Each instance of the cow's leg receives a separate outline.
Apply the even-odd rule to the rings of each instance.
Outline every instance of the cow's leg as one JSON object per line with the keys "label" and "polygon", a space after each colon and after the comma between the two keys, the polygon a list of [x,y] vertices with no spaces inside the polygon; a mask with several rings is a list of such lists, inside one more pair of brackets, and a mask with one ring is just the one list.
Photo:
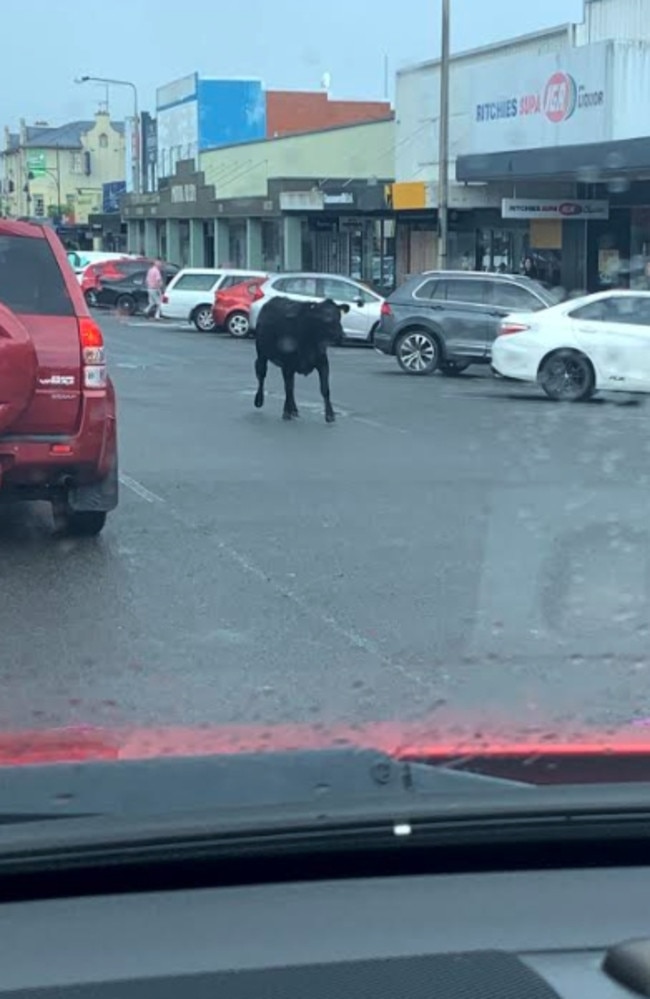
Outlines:
{"label": "cow's leg", "polygon": [[299,412],[296,404],[294,391],[295,389],[295,373],[292,369],[284,368],[282,370],[285,388],[285,400],[283,412],[283,419],[288,420],[299,416]]}
{"label": "cow's leg", "polygon": [[255,370],[258,382],[258,389],[254,401],[255,408],[262,408],[264,404],[264,384],[268,369],[268,362],[267,358],[258,352],[255,364]]}
{"label": "cow's leg", "polygon": [[328,358],[326,355],[318,361],[317,369],[319,377],[321,393],[325,404],[325,418],[326,422],[331,423],[335,421],[335,413],[330,400],[329,373],[329,363]]}

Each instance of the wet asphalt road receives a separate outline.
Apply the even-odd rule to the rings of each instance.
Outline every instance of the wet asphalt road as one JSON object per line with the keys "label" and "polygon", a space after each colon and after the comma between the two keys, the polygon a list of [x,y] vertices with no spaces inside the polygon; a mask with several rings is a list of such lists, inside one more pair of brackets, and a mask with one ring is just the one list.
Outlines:
{"label": "wet asphalt road", "polygon": [[394,362],[362,348],[332,350],[332,394],[340,418],[334,426],[325,425],[315,376],[297,383],[300,422],[282,423],[281,373],[271,369],[265,410],[254,411],[253,344],[182,328],[101,317],[119,397],[122,503],[97,542],[54,539],[47,507],[0,510],[2,677],[0,726],[121,725],[360,721],[433,715],[443,721],[501,717],[548,727],[569,721],[618,723],[650,715],[649,410],[643,402],[606,400],[568,408],[547,402],[536,391],[498,381],[482,371],[456,379],[404,377]]}

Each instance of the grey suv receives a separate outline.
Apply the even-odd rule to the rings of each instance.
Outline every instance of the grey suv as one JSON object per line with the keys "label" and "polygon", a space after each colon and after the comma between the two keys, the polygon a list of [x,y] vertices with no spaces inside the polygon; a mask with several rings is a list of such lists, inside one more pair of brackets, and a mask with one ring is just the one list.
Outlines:
{"label": "grey suv", "polygon": [[510,313],[539,311],[557,303],[558,296],[538,282],[522,276],[461,271],[426,272],[410,278],[391,295],[383,305],[380,326],[375,332],[374,345],[382,353],[395,356],[401,368],[411,375],[429,375],[438,369],[444,374],[457,375],[473,364],[489,363],[492,343],[496,337],[500,321]]}

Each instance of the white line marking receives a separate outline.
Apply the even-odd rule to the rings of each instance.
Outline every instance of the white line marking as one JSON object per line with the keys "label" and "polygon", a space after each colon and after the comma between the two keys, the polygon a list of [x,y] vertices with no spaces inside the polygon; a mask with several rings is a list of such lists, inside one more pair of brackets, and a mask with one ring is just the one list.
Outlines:
{"label": "white line marking", "polygon": [[[407,435],[412,432],[408,429],[391,424],[357,415],[352,411],[339,407],[334,400],[333,403],[336,415],[348,419],[365,426],[383,431],[390,431],[403,435]],[[322,413],[323,409],[323,404],[309,401],[300,401],[298,408],[313,412]],[[272,392],[265,392],[265,398],[284,402],[284,394]],[[245,390],[240,393],[247,397],[253,397],[257,392],[250,390]]]}
{"label": "white line marking", "polygon": [[393,431],[405,435],[412,432],[404,428],[363,417],[352,414],[351,419],[356,422],[374,429]]}
{"label": "white line marking", "polygon": [[147,502],[154,504],[156,503],[161,504],[165,502],[163,498],[152,492],[132,477],[124,473],[120,473],[119,478],[120,483]]}
{"label": "white line marking", "polygon": [[215,536],[214,540],[218,549],[243,570],[265,584],[278,595],[289,600],[305,615],[319,621],[352,646],[375,658],[385,667],[395,672],[422,689],[429,691],[437,682],[437,678],[428,681],[383,653],[378,644],[353,628],[341,624],[335,616],[329,613],[320,611],[312,602],[302,597],[293,590],[282,585],[247,556],[222,539]]}
{"label": "white line marking", "polygon": [[[423,690],[430,691],[438,682],[438,677],[432,677],[429,681],[383,653],[378,644],[355,629],[342,624],[334,615],[320,610],[294,590],[285,586],[274,578],[252,559],[224,540],[213,533],[212,538],[217,548],[244,572],[269,587],[272,592],[290,602],[304,614],[326,626],[335,634],[346,641],[353,647],[376,659],[382,666],[393,671]],[[130,476],[120,473],[120,480],[125,486],[150,503],[164,504],[166,513],[186,528],[197,530],[196,526],[178,511],[166,504],[162,497],[157,496]]]}
{"label": "white line marking", "polygon": [[[323,402],[317,402],[301,400],[298,406],[299,410],[301,409],[322,414],[324,410],[324,406]],[[285,398],[284,394],[274,392],[265,390],[265,400],[280,401],[284,403]],[[337,416],[345,417],[349,417],[350,413],[346,410],[342,409],[333,402],[335,410]],[[244,396],[252,398],[256,395],[256,390],[244,390],[240,393]]]}

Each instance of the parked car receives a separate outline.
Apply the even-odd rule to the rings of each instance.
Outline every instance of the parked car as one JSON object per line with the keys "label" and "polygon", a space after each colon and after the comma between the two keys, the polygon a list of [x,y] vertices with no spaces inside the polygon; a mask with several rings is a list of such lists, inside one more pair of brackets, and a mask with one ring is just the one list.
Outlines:
{"label": "parked car", "polygon": [[[95,294],[96,304],[100,307],[115,309],[124,314],[131,315],[146,310],[148,303],[148,294],[146,286],[146,277],[150,264],[143,265],[141,260],[137,269],[120,276],[114,277],[104,271],[99,279]],[[178,272],[179,268],[172,264],[165,263],[162,267],[163,280],[167,285]]]}
{"label": "parked car", "polygon": [[339,304],[347,304],[350,311],[342,316],[344,339],[351,341],[372,343],[376,331],[379,326],[384,299],[366,286],[349,278],[331,274],[291,273],[270,276],[256,291],[251,306],[249,318],[251,329],[255,328],[256,322],[262,307],[269,298],[280,295],[300,301],[321,301],[328,298]]}
{"label": "parked car", "polygon": [[163,297],[162,314],[164,318],[193,323],[200,332],[211,332],[216,328],[213,313],[213,307],[216,292],[252,278],[266,278],[265,272],[248,270],[199,268],[184,268],[167,287]]}
{"label": "parked car", "polygon": [[96,535],[102,530],[108,513],[116,507],[118,499],[118,469],[115,392],[107,371],[102,331],[88,312],[81,290],[67,259],[65,250],[52,227],[1,220],[0,225],[0,372],[0,468],[0,501],[43,500],[51,502],[56,526],[61,531],[78,535]]}
{"label": "parked car", "polygon": [[80,282],[87,267],[94,264],[103,263],[107,261],[114,261],[124,259],[132,259],[135,255],[122,252],[87,251],[81,250],[67,250],[67,257]]}
{"label": "parked car", "polygon": [[266,278],[260,277],[239,282],[226,288],[217,289],[212,311],[215,327],[226,330],[232,336],[236,338],[246,338],[250,333],[249,313],[252,301],[257,290]]}
{"label": "parked car", "polygon": [[542,312],[514,313],[503,321],[492,351],[492,366],[496,373],[508,378],[539,384],[549,398],[558,401],[586,401],[599,390],[650,394],[650,292],[611,290],[562,303]]}
{"label": "parked car", "polygon": [[[96,292],[103,279],[108,281],[115,280],[141,271],[151,266],[154,260],[144,257],[121,257],[116,259],[92,263],[85,268],[81,278],[81,286],[88,305],[92,307],[97,306]],[[175,273],[180,269],[172,265]]]}
{"label": "parked car", "polygon": [[501,319],[515,311],[537,312],[557,303],[557,293],[538,282],[523,276],[462,271],[425,272],[411,277],[389,296],[382,308],[381,323],[375,335],[375,348],[384,354],[395,356],[402,370],[411,375],[428,375],[439,369],[444,375],[457,375],[473,364],[489,364],[492,344],[497,335]]}

